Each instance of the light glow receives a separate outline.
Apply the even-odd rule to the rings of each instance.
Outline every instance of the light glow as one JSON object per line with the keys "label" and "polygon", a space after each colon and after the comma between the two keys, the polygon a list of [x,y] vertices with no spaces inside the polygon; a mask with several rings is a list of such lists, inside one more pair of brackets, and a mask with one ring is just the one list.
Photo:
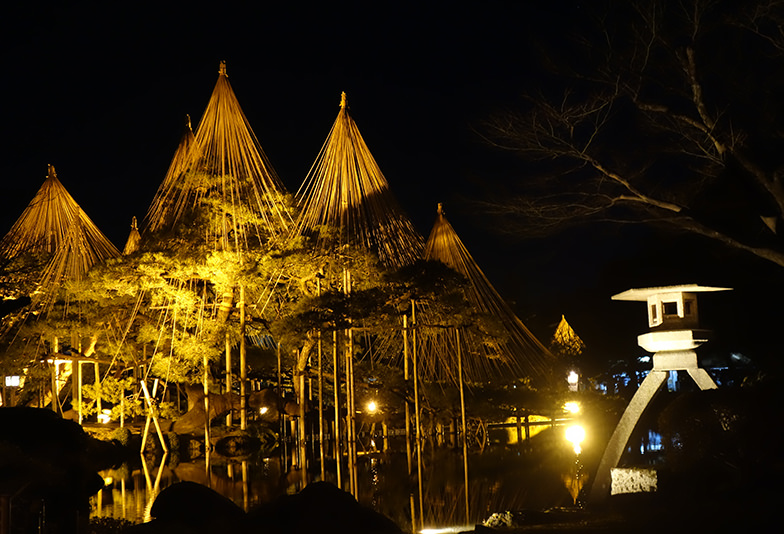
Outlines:
{"label": "light glow", "polygon": [[580,425],[572,425],[567,427],[565,431],[565,436],[566,440],[572,443],[574,450],[575,454],[580,454],[582,449],[580,445],[584,440],[586,436],[585,429]]}
{"label": "light glow", "polygon": [[18,387],[20,386],[21,380],[19,375],[14,375],[10,376],[5,376],[5,386],[8,387]]}
{"label": "light glow", "polygon": [[378,407],[377,403],[373,400],[372,400],[367,403],[366,407],[369,413],[374,413],[377,411]]}
{"label": "light glow", "polygon": [[564,411],[568,412],[569,413],[575,414],[580,412],[580,406],[579,402],[573,401],[568,401],[570,402],[566,402],[563,406]]}
{"label": "light glow", "polygon": [[103,409],[102,412],[97,415],[98,422],[102,424],[106,424],[110,422],[111,420],[111,410],[109,409]]}
{"label": "light glow", "polygon": [[268,407],[264,406],[263,405],[260,409],[260,414],[263,415],[267,413],[268,411]]}

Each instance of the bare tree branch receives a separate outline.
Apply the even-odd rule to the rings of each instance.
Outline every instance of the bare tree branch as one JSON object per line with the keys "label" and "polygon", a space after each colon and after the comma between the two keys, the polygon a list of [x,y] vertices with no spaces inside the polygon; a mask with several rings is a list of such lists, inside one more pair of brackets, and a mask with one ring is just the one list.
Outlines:
{"label": "bare tree branch", "polygon": [[[611,2],[611,9],[597,18],[599,26],[593,45],[605,48],[602,64],[576,66],[561,94],[528,93],[523,110],[501,112],[485,122],[480,134],[491,146],[521,155],[536,170],[520,180],[520,193],[495,202],[494,214],[520,217],[539,226],[533,232],[549,231],[584,218],[624,221],[655,221],[694,233],[784,266],[784,244],[774,235],[784,213],[784,139],[775,133],[781,130],[764,106],[779,106],[764,88],[770,69],[752,62],[763,53],[773,68],[784,69],[784,0],[754,0],[741,7],[722,0],[684,0],[673,5],[667,2]],[[733,77],[733,67],[758,78],[738,83]],[[613,25],[613,16],[631,17]],[[728,213],[723,203],[734,208]]]}

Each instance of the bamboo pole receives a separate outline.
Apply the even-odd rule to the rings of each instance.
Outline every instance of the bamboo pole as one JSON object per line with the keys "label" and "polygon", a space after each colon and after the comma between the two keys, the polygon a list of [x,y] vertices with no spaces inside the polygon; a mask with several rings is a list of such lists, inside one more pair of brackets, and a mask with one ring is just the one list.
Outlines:
{"label": "bamboo pole", "polygon": [[[405,421],[406,443],[407,465],[409,478],[413,475],[413,463],[411,441],[410,408],[410,402],[407,397],[405,400]],[[407,316],[403,314],[403,340],[404,362],[404,379],[407,385],[409,378],[409,353]],[[412,521],[412,531],[416,531],[416,509],[414,496],[413,492],[409,492],[409,502]]]}
{"label": "bamboo pole", "polygon": [[208,458],[209,450],[211,446],[210,437],[210,414],[209,391],[209,364],[206,352],[203,358],[203,380],[204,404],[205,413],[204,440],[205,457]]}
{"label": "bamboo pole", "polygon": [[340,416],[339,393],[340,384],[339,373],[338,343],[337,340],[337,330],[333,330],[333,380],[335,420],[334,427],[334,453],[336,460],[336,465],[337,487],[343,489],[341,468],[342,452],[340,446]]}
{"label": "bamboo pole", "polygon": [[[322,360],[323,356],[322,347],[322,333],[320,329],[318,332],[318,342],[317,346],[318,358],[318,406],[319,428],[319,444],[320,466],[320,471],[321,481],[325,481],[326,477],[325,466],[324,424],[323,403],[323,364]],[[321,288],[320,279],[317,278],[317,296],[321,295]]]}
{"label": "bamboo pole", "polygon": [[350,491],[356,497],[358,496],[357,481],[357,452],[356,431],[355,398],[353,368],[353,337],[351,327],[347,331],[346,370],[346,386],[347,428],[349,473],[350,481]]}
{"label": "bamboo pole", "polygon": [[466,419],[464,388],[464,381],[462,365],[462,355],[460,341],[460,331],[456,328],[457,353],[458,361],[459,384],[461,408],[462,429],[463,441],[462,439],[463,457],[464,477],[465,499],[465,513],[466,525],[470,525],[469,512],[469,502],[468,469],[467,446],[466,432],[467,428]]}
{"label": "bamboo pole", "polygon": [[412,300],[412,325],[413,329],[412,336],[412,361],[414,389],[415,416],[416,434],[417,479],[418,483],[419,509],[419,521],[420,527],[423,523],[423,511],[424,507],[423,502],[422,474],[421,441],[421,431],[418,388],[417,333],[415,300]]}
{"label": "bamboo pole", "polygon": [[[230,334],[227,328],[225,335],[225,370],[226,390],[231,405],[231,399],[232,383],[233,379],[232,374],[231,347]],[[230,409],[226,417],[226,426],[229,427],[233,426],[232,410]]]}
{"label": "bamboo pole", "polygon": [[101,385],[99,363],[94,361],[94,374],[96,402],[97,414],[100,416],[102,413],[101,390]]}
{"label": "bamboo pole", "polygon": [[83,385],[82,380],[81,365],[81,361],[77,358],[74,362],[76,365],[76,376],[77,388],[76,393],[78,409],[78,421],[81,426],[83,420],[82,397],[82,387]]}
{"label": "bamboo pole", "polygon": [[142,438],[141,449],[141,453],[143,454],[145,447],[151,421],[153,422],[159,439],[164,452],[168,452],[168,448],[158,421],[157,412],[156,414],[152,400],[157,391],[158,380],[157,377],[154,381],[152,397],[150,394],[146,384],[146,380],[141,380],[140,382],[148,412],[146,423]]}
{"label": "bamboo pole", "polygon": [[[319,439],[320,471],[321,480],[324,481],[326,476],[325,465],[324,430],[323,397],[323,370],[322,333],[319,329],[318,334],[317,350],[318,352],[318,395]],[[317,296],[321,296],[321,288],[320,279],[317,278]]]}
{"label": "bamboo pole", "polygon": [[240,308],[240,372],[240,404],[241,430],[247,430],[247,372],[246,349],[245,337],[246,331],[246,317],[245,294],[244,285],[240,284],[240,300],[239,304]]}
{"label": "bamboo pole", "polygon": [[[56,413],[58,413],[59,403],[59,394],[57,386],[57,363],[56,359],[53,354],[51,360],[51,387],[52,393],[51,402],[52,410]],[[5,403],[5,389],[3,389],[3,400]],[[5,388],[4,383],[2,388]]]}
{"label": "bamboo pole", "polygon": [[306,460],[307,456],[306,452],[307,441],[305,435],[306,431],[305,422],[306,407],[307,397],[305,393],[306,383],[304,371],[302,372],[297,379],[299,383],[299,397],[298,401],[299,405],[297,427],[297,449],[298,465],[303,471],[304,475],[307,470]]}

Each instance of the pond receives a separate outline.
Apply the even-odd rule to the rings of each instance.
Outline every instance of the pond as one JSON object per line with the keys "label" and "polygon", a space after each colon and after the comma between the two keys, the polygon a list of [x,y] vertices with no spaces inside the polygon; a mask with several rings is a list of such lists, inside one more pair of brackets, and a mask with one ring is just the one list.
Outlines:
{"label": "pond", "polygon": [[[573,506],[588,477],[583,461],[588,455],[578,455],[564,438],[565,427],[548,425],[532,429],[530,439],[518,442],[512,428],[497,428],[489,431],[487,445],[481,450],[468,450],[468,499],[465,492],[465,477],[462,447],[425,440],[422,447],[421,478],[421,502],[416,463],[409,469],[404,436],[389,436],[384,451],[375,450],[369,439],[357,462],[357,501],[392,519],[404,531],[412,532],[412,513],[420,527],[431,529],[473,526],[496,512]],[[91,498],[92,516],[123,519],[136,523],[149,520],[149,511],[156,495],[165,488],[180,481],[191,481],[210,487],[231,500],[246,511],[282,495],[296,493],[308,483],[321,479],[320,468],[306,470],[293,467],[287,449],[281,448],[271,455],[260,454],[238,461],[213,454],[186,462],[171,461],[168,457],[139,457],[139,463],[101,472],[107,486]],[[337,484],[335,463],[325,462],[325,480]]]}

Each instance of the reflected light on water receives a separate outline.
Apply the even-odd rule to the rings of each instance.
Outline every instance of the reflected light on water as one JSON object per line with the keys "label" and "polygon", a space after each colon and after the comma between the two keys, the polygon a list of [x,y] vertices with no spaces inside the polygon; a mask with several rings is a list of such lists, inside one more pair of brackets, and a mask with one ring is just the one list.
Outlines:
{"label": "reflected light on water", "polygon": [[474,525],[466,525],[462,526],[454,526],[435,528],[425,528],[420,531],[420,534],[445,534],[463,532],[469,531],[473,531],[475,527]]}

